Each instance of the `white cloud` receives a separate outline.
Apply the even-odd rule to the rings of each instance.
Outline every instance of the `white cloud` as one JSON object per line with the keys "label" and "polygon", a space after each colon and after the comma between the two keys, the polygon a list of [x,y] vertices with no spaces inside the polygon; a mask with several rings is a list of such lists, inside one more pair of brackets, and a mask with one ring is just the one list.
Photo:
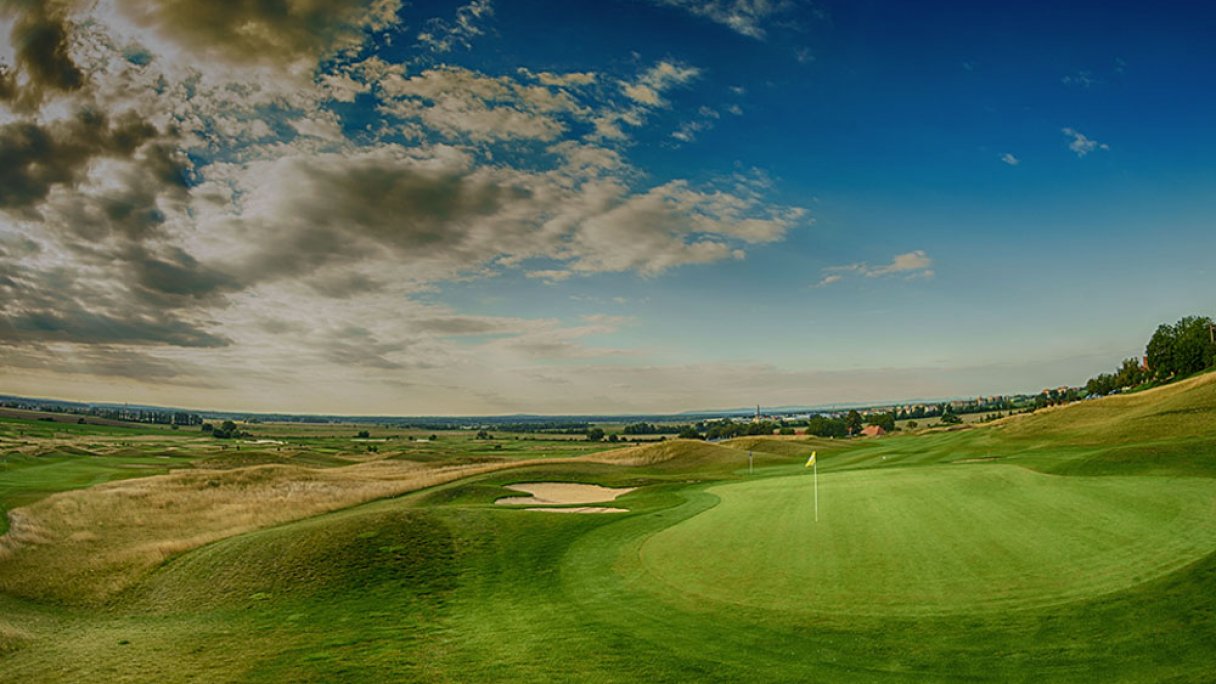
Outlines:
{"label": "white cloud", "polygon": [[[225,187],[236,191],[222,211],[200,209],[197,213],[214,233],[231,232],[236,252],[216,253],[213,258],[238,269],[245,279],[291,278],[311,282],[340,273],[348,275],[351,262],[394,282],[417,284],[458,277],[495,266],[514,267],[529,259],[550,259],[561,264],[536,276],[556,281],[567,271],[580,274],[633,271],[650,277],[681,265],[741,258],[744,246],[777,241],[806,217],[803,209],[767,206],[754,188],[740,182],[717,190],[696,189],[684,181],[673,181],[636,193],[620,180],[581,168],[573,179],[566,164],[542,172],[478,165],[474,158],[454,147],[413,148],[385,145],[373,150],[342,153],[311,153],[210,170],[209,182],[195,191],[199,197],[221,196]],[[564,147],[576,159],[580,152],[608,163],[614,156],[591,148]]]}
{"label": "white cloud", "polygon": [[1062,133],[1067,136],[1072,138],[1069,147],[1078,157],[1083,157],[1096,150],[1101,150],[1106,151],[1110,149],[1109,145],[1097,141],[1089,138],[1073,128],[1063,128]]}
{"label": "white cloud", "polygon": [[864,269],[862,273],[868,277],[879,277],[887,275],[914,272],[927,273],[930,277],[932,273],[930,269],[933,262],[922,249],[895,256],[891,263],[882,266]]}
{"label": "white cloud", "polygon": [[594,72],[571,72],[562,74],[550,72],[534,72],[522,67],[517,71],[526,77],[534,79],[547,86],[562,87],[580,87],[592,85],[598,81],[599,75]]}
{"label": "white cloud", "polygon": [[595,130],[588,138],[601,140],[622,141],[628,138],[626,128],[635,128],[643,125],[651,111],[670,107],[664,93],[676,87],[686,85],[700,76],[701,72],[698,68],[662,60],[632,80],[621,80],[616,83],[626,102],[614,103],[609,101],[601,104],[590,120]]}
{"label": "white cloud", "polygon": [[1000,156],[1000,160],[1004,163],[1011,166],[1016,166],[1020,164],[1020,160],[1016,156],[1011,153],[1006,152]]}
{"label": "white cloud", "polygon": [[765,27],[773,18],[788,12],[794,8],[797,3],[787,0],[654,0],[659,4],[680,8],[694,15],[725,26],[742,35],[759,40],[764,40],[767,32]]}
{"label": "white cloud", "polygon": [[472,40],[485,33],[480,23],[493,15],[494,11],[491,0],[473,0],[472,2],[457,9],[455,19],[451,22],[436,18],[427,22],[427,28],[417,36],[419,43],[436,53],[446,53],[457,47],[472,48]]}
{"label": "white cloud", "polygon": [[570,270],[564,270],[550,269],[548,270],[538,270],[525,272],[526,277],[533,279],[538,279],[543,280],[549,283],[553,283],[568,280],[573,274]]}
{"label": "white cloud", "polygon": [[566,130],[566,125],[559,116],[563,114],[586,115],[586,110],[564,91],[543,86],[529,86],[507,77],[492,77],[459,67],[445,66],[427,70],[409,78],[390,73],[379,85],[386,100],[380,111],[404,119],[418,120],[431,129],[450,137],[466,137],[475,141],[518,139],[554,140]]}
{"label": "white cloud", "polygon": [[1066,75],[1061,78],[1061,82],[1066,85],[1076,86],[1081,88],[1088,89],[1103,82],[1095,77],[1089,70],[1081,70],[1071,74]]}
{"label": "white cloud", "polygon": [[698,118],[682,123],[677,130],[672,133],[671,137],[686,143],[693,142],[700,133],[712,129],[721,115],[714,109],[702,106],[698,111]]}
{"label": "white cloud", "polygon": [[638,79],[632,82],[621,82],[622,91],[630,99],[642,105],[650,107],[662,107],[667,105],[661,94],[674,87],[686,84],[700,75],[700,70],[695,67],[681,65],[673,62],[661,61],[642,74]]}
{"label": "white cloud", "polygon": [[[612,141],[670,104],[670,93],[699,77],[698,68],[663,60],[626,79],[590,71],[565,73],[516,70],[503,77],[450,66],[424,68],[353,56],[370,33],[396,22],[396,0],[290,2],[289,17],[278,24],[259,6],[97,0],[97,20],[73,22],[69,51],[86,81],[78,91],[56,91],[35,114],[9,113],[0,130],[14,122],[39,126],[65,154],[59,159],[20,158],[0,172],[42,178],[16,203],[12,184],[0,190],[0,227],[34,246],[0,246],[0,267],[19,287],[0,278],[0,376],[41,377],[48,392],[79,396],[72,383],[125,399],[181,403],[166,387],[207,387],[189,401],[235,408],[259,406],[271,395],[283,410],[332,410],[333,405],[384,406],[406,386],[433,411],[474,412],[523,405],[540,394],[511,389],[549,361],[616,359],[624,352],[594,344],[628,322],[594,315],[578,321],[469,316],[419,301],[441,283],[514,273],[550,283],[611,272],[656,277],[681,266],[744,259],[751,246],[778,241],[807,220],[802,209],[771,204],[762,178],[733,178],[700,185],[681,180],[652,181]],[[474,3],[463,8],[443,36],[430,24],[430,47],[456,46],[478,34],[490,4]],[[385,118],[348,137],[333,103],[378,101]],[[691,119],[709,125],[721,115],[703,107]],[[503,147],[520,147],[535,154],[499,154]],[[149,58],[127,59],[135,49]]]}
{"label": "white cloud", "polygon": [[847,275],[854,275],[870,278],[880,278],[890,276],[901,276],[906,280],[929,279],[934,278],[933,261],[922,249],[894,256],[890,263],[874,266],[866,262],[861,262],[840,266],[827,267],[823,270],[825,274],[816,286],[821,287],[840,282]]}

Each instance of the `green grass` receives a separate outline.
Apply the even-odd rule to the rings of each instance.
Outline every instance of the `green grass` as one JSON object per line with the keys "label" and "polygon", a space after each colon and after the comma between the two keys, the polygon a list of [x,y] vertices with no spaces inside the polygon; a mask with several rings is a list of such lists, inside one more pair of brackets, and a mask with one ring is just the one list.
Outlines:
{"label": "green grass", "polygon": [[[106,604],[85,609],[0,595],[0,681],[655,681],[1210,681],[1216,678],[1216,421],[1216,378],[1208,377],[975,428],[855,441],[736,440],[726,444],[670,442],[622,454],[619,463],[554,463],[504,470],[216,541],[171,558]],[[642,488],[614,502],[629,513],[586,516],[525,512],[493,506],[506,484],[540,479]],[[61,454],[39,472],[36,458],[9,472],[8,502],[90,482],[96,457]],[[456,439],[394,450],[433,463],[519,458],[530,447],[510,444],[499,450]],[[338,438],[317,436],[318,449],[291,450],[290,460],[330,468],[346,464]],[[821,519],[815,524],[805,453],[819,449]],[[225,453],[226,468],[287,455]],[[758,466],[747,474],[747,450]]]}
{"label": "green grass", "polygon": [[953,614],[1047,606],[1115,592],[1184,567],[1216,550],[1216,486],[1194,478],[1064,477],[1045,475],[1010,466],[977,464],[908,469],[881,469],[828,474],[820,478],[820,521],[815,522],[812,478],[806,474],[712,487],[705,494],[721,500],[702,513],[653,535],[639,548],[643,569],[674,592],[689,594],[696,598],[787,612],[881,615],[934,613]]}

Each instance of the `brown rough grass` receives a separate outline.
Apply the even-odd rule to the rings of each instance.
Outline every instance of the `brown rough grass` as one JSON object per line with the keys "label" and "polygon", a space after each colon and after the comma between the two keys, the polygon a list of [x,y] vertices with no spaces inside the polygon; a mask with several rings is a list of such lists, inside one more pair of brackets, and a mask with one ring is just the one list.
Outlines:
{"label": "brown rough grass", "polygon": [[0,621],[0,653],[16,650],[22,646],[32,638],[29,632],[2,621]]}
{"label": "brown rough grass", "polygon": [[565,458],[513,462],[451,466],[431,466],[403,461],[384,461],[327,469],[313,469],[289,465],[268,465],[229,470],[183,470],[164,475],[108,483],[81,490],[62,492],[10,513],[10,532],[0,539],[0,592],[67,603],[99,604],[127,588],[170,557],[224,538],[496,470],[560,462]]}
{"label": "brown rough grass", "polygon": [[680,460],[700,461],[713,460],[717,458],[738,460],[738,452],[730,448],[695,440],[676,439],[658,443],[635,446],[609,451],[601,452],[584,458],[589,461],[627,466],[648,466]]}
{"label": "brown rough grass", "polygon": [[173,556],[222,539],[473,476],[513,468],[564,463],[589,462],[631,466],[740,460],[736,450],[696,441],[677,440],[574,457],[450,465],[435,465],[399,460],[386,460],[327,468],[312,468],[288,464],[269,464],[229,469],[182,469],[163,475],[105,483],[85,489],[61,492],[9,513],[10,531],[0,539],[0,592],[70,604],[101,604],[122,592]]}

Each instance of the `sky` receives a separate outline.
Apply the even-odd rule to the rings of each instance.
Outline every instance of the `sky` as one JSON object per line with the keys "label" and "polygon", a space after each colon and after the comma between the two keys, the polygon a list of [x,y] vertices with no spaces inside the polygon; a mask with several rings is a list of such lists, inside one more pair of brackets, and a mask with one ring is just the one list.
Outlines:
{"label": "sky", "polygon": [[333,0],[190,2],[179,0],[0,0],[0,393],[224,410],[396,415],[655,413],[747,406],[816,405],[1031,392],[1084,380],[1138,354],[1158,324],[1213,311],[1216,271],[1216,10],[1205,3],[1001,3],[760,0],[605,0],[601,2]]}

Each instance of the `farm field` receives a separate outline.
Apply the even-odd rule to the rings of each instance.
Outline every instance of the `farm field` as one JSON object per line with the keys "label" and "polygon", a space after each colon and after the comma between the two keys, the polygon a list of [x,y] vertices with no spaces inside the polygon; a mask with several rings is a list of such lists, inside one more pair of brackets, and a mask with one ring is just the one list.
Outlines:
{"label": "farm field", "polygon": [[[626,447],[561,440],[477,440],[465,435],[368,443],[316,429],[265,436],[284,443],[225,448],[195,433],[6,420],[0,423],[0,503],[10,522],[0,542],[0,681],[922,681],[926,680],[1211,681],[1216,672],[1216,374],[1165,387],[962,428],[863,440],[741,439],[715,444],[682,440]],[[555,515],[551,511],[591,505],[584,500],[546,503],[537,510],[494,502],[522,493],[509,487],[548,481],[633,489],[606,504],[625,513]],[[819,521],[814,518],[814,476],[803,463],[818,451]]]}

